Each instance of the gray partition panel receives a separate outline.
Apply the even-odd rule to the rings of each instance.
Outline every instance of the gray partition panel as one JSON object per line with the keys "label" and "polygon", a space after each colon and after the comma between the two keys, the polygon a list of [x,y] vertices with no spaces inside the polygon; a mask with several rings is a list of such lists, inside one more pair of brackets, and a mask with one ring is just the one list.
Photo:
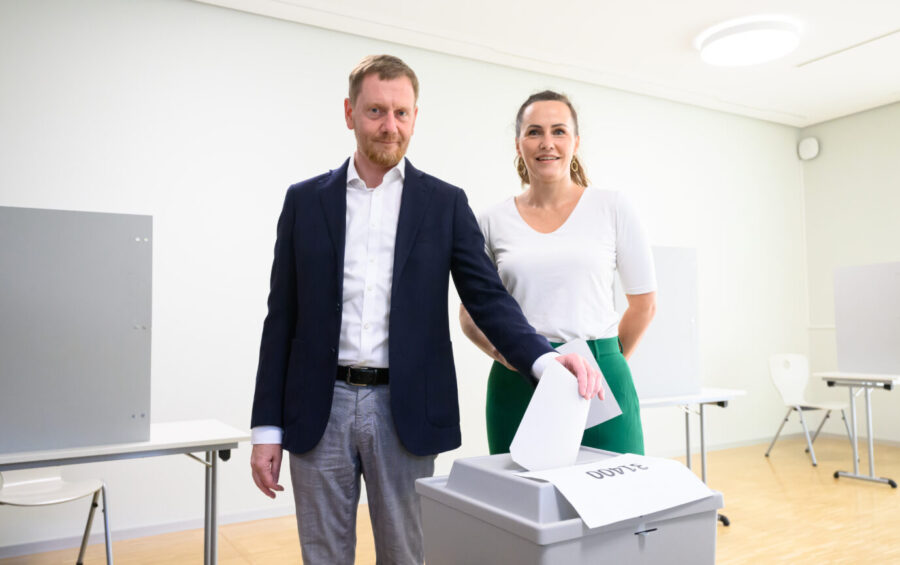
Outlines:
{"label": "gray partition panel", "polygon": [[835,270],[834,286],[837,362],[839,371],[848,372],[884,374],[900,374],[900,262],[843,267]]}
{"label": "gray partition panel", "polygon": [[[697,249],[676,247],[652,247],[658,285],[657,296],[658,308],[654,319],[629,362],[638,394],[642,399],[693,394],[698,393],[701,387],[699,355],[699,341],[697,319],[698,310]],[[615,288],[616,310],[621,314],[627,307],[627,301],[617,276]]]}
{"label": "gray partition panel", "polygon": [[0,453],[145,440],[149,438],[150,394],[152,220],[149,216],[0,207],[0,422]]}

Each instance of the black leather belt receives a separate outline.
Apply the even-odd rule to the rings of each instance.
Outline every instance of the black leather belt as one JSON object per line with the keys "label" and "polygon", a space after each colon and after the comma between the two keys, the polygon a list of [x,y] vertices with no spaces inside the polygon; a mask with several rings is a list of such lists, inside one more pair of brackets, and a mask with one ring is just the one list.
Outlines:
{"label": "black leather belt", "polygon": [[358,386],[364,386],[388,384],[389,380],[389,369],[385,368],[351,367],[349,366],[338,366],[336,376],[336,380],[345,382],[351,385]]}

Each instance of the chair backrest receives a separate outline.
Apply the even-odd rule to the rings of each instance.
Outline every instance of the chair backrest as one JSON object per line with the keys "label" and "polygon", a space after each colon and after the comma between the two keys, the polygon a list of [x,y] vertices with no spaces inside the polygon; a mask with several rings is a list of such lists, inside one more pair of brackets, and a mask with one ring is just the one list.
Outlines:
{"label": "chair backrest", "polygon": [[61,480],[60,472],[61,468],[57,466],[51,467],[36,468],[13,471],[6,471],[0,474],[0,490],[5,486],[9,488],[26,484],[45,483]]}
{"label": "chair backrest", "polygon": [[803,355],[797,354],[777,354],[771,356],[769,360],[770,375],[774,385],[779,392],[785,404],[789,406],[795,406],[807,404],[805,397],[805,392],[809,377],[809,367],[807,358]]}

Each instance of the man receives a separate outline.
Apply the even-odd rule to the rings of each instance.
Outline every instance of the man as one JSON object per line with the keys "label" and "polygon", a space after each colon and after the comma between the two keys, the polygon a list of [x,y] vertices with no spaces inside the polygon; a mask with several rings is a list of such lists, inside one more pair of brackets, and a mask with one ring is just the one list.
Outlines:
{"label": "man", "polygon": [[[483,249],[484,241],[462,190],[415,169],[404,157],[417,117],[418,81],[413,71],[395,56],[367,56],[352,72],[344,108],[347,127],[355,132],[356,153],[337,169],[289,187],[278,225],[267,317],[264,324],[252,417],[253,449],[251,463],[254,482],[270,498],[283,489],[278,483],[283,448],[288,450],[304,564],[352,564],[355,552],[355,521],[362,474],[366,483],[378,563],[422,563],[424,558],[420,514],[413,481],[433,474],[435,455],[461,444],[456,381],[450,340],[447,302],[449,273],[470,315],[509,362],[524,374],[537,376],[554,355],[549,344],[528,325],[515,301],[508,295]],[[590,398],[599,391],[599,375],[576,355],[555,358],[577,374],[580,394]]]}

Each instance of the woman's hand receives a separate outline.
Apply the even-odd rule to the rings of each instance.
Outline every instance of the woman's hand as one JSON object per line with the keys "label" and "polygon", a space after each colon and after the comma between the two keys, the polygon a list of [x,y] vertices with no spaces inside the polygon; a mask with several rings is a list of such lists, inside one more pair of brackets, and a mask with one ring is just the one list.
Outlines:
{"label": "woman's hand", "polygon": [[624,356],[628,361],[634,352],[638,343],[655,315],[656,309],[656,292],[636,295],[625,295],[629,306],[623,314],[618,327],[618,334]]}

